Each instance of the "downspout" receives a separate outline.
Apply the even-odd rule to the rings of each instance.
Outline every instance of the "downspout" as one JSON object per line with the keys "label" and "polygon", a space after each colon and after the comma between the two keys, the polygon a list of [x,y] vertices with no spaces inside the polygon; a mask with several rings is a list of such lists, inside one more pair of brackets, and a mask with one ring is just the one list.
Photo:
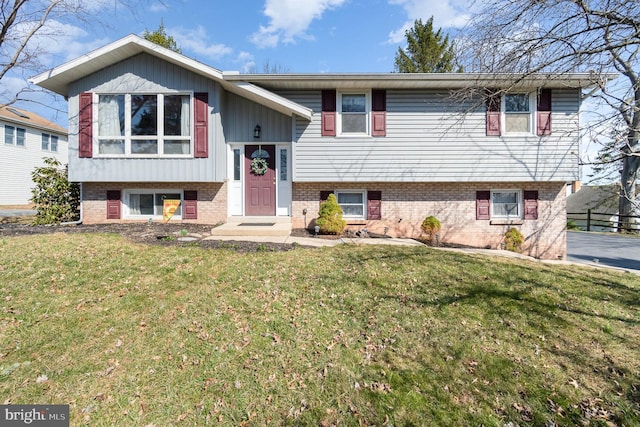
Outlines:
{"label": "downspout", "polygon": [[79,183],[80,189],[80,201],[79,205],[80,209],[80,215],[79,220],[69,222],[65,222],[59,224],[62,226],[71,225],[78,225],[82,223],[83,219],[83,188],[82,183],[83,182]]}

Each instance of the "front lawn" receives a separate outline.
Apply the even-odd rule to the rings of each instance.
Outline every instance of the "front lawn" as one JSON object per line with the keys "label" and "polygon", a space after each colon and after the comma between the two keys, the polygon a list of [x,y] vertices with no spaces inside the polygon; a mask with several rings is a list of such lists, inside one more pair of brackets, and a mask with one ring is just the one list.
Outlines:
{"label": "front lawn", "polygon": [[356,246],[242,254],[187,246],[144,246],[114,235],[54,234],[0,239],[0,395],[6,404],[70,404],[71,425],[114,426],[221,425],[508,425],[640,425],[640,279],[637,275],[450,253],[422,247]]}

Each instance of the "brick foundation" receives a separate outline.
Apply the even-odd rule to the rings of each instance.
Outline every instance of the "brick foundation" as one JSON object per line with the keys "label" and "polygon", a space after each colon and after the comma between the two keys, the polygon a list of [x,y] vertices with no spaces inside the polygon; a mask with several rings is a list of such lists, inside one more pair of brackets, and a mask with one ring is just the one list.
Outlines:
{"label": "brick foundation", "polygon": [[[504,234],[511,226],[518,228],[525,237],[524,253],[542,259],[564,259],[566,255],[566,206],[564,182],[545,183],[437,183],[293,183],[292,221],[294,228],[313,227],[319,207],[320,192],[336,189],[351,189],[377,191],[382,191],[381,220],[373,221],[348,221],[348,228],[355,229],[367,228],[371,232],[382,234],[386,231],[387,235],[395,237],[420,237],[422,233],[420,226],[425,217],[433,214],[443,223],[440,238],[443,243],[458,244],[484,248],[500,248]],[[476,220],[476,191],[495,189],[496,188],[538,190],[538,220],[525,220],[516,225],[499,225],[488,220]],[[306,222],[302,211],[307,208]]]}
{"label": "brick foundation", "polygon": [[87,224],[118,222],[137,222],[146,220],[135,220],[123,218],[113,220],[107,219],[107,191],[113,190],[140,189],[197,190],[198,220],[180,220],[184,223],[215,224],[227,222],[227,183],[83,183],[82,195],[83,199],[83,222]]}

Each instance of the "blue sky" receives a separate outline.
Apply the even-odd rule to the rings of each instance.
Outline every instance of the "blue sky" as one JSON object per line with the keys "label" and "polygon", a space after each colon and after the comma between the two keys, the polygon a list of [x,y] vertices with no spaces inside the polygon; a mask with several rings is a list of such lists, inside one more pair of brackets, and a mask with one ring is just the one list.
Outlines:
{"label": "blue sky", "polygon": [[[98,15],[100,22],[79,23],[75,21],[52,18],[48,21],[46,31],[55,36],[42,36],[32,39],[45,53],[39,58],[45,68],[53,68],[132,33],[140,35],[147,29],[153,31],[163,22],[167,34],[173,36],[184,54],[223,71],[262,72],[266,63],[292,73],[373,72],[392,72],[394,65],[394,57],[399,47],[404,45],[404,32],[417,19],[426,20],[433,15],[435,26],[454,36],[469,20],[469,4],[463,0],[442,0],[437,3],[431,0],[143,0],[133,9],[121,5],[115,8],[113,0],[81,0],[89,11]],[[54,101],[37,93],[25,95],[36,102],[19,102],[15,105],[35,112],[66,127],[66,106],[61,97]],[[13,95],[26,86],[26,80],[36,72],[30,74],[14,72],[3,77],[1,90]]]}
{"label": "blue sky", "polygon": [[[393,70],[394,55],[404,39],[404,30],[419,18],[425,20],[433,15],[436,28],[441,27],[452,34],[465,23],[468,17],[468,2],[457,0],[440,1],[424,0],[239,0],[231,1],[209,0],[148,0],[146,9],[132,11],[122,6],[114,11],[111,6],[103,16],[106,26],[95,25],[90,30],[71,24],[65,25],[66,36],[50,42],[50,66],[55,66],[131,33],[140,34],[146,29],[155,30],[162,20],[168,34],[174,37],[184,54],[219,69],[247,72],[253,69],[261,72],[265,62],[284,68],[291,72],[388,72]],[[106,0],[91,0],[103,4]]]}
{"label": "blue sky", "polygon": [[[88,9],[99,16],[100,23],[90,22],[84,25],[75,21],[51,18],[48,22],[49,32],[57,35],[35,38],[34,42],[46,53],[39,58],[46,69],[55,67],[132,33],[140,35],[147,29],[153,31],[163,22],[167,33],[174,37],[183,54],[223,71],[262,72],[266,63],[292,73],[319,72],[393,72],[395,52],[404,44],[404,32],[417,19],[426,20],[433,15],[435,26],[454,36],[469,20],[469,2],[464,0],[313,0],[142,0],[139,7],[132,9],[121,5],[114,8],[112,0],[81,0]],[[53,104],[58,111],[33,103],[17,102],[17,106],[33,111],[66,127],[66,104],[60,98]],[[13,73],[2,78],[2,86],[6,93],[16,93],[26,85],[26,81],[31,75]],[[49,106],[53,103],[39,94],[30,94],[29,97]]]}

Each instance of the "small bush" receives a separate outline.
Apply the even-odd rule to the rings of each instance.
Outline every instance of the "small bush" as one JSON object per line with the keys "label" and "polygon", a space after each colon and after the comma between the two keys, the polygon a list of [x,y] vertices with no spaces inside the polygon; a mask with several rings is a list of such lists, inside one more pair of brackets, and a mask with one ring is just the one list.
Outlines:
{"label": "small bush", "polygon": [[79,216],[80,192],[78,184],[68,182],[68,175],[67,170],[56,158],[45,158],[43,166],[38,167],[31,173],[34,184],[31,201],[35,204],[35,208],[37,212],[35,222],[38,224],[53,224],[77,220]]}
{"label": "small bush", "polygon": [[321,203],[316,223],[320,228],[320,234],[341,234],[346,226],[346,221],[342,220],[343,211],[338,203],[335,194],[330,194],[327,199],[327,200]]}
{"label": "small bush", "polygon": [[576,223],[574,220],[568,220],[567,223],[567,230],[581,230],[581,229]]}
{"label": "small bush", "polygon": [[429,238],[431,245],[438,245],[438,234],[441,229],[441,224],[439,220],[434,216],[429,216],[424,219],[421,225],[422,230]]}
{"label": "small bush", "polygon": [[522,233],[517,229],[512,227],[506,232],[504,237],[505,249],[514,252],[520,252],[522,244],[524,243],[524,237]]}

